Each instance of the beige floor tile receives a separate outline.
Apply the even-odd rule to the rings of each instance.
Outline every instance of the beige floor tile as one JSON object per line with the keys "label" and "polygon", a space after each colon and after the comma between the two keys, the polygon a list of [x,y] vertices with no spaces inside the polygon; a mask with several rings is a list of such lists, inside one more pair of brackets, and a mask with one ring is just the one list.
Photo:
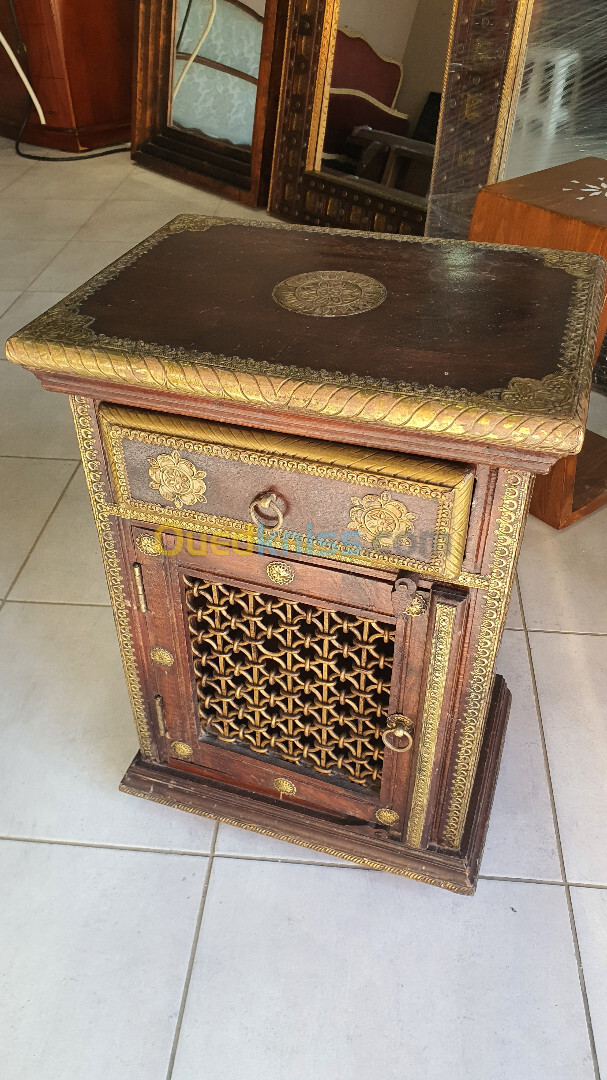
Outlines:
{"label": "beige floor tile", "polygon": [[0,535],[2,539],[2,556],[0,560],[0,597],[4,597],[19,569],[40,532],[74,469],[73,462],[0,458]]}
{"label": "beige floor tile", "polygon": [[199,212],[196,206],[176,198],[172,200],[155,201],[149,200],[112,200],[105,203],[96,211],[79,233],[79,240],[128,240],[133,244],[138,243],[179,214]]}
{"label": "beige floor tile", "polygon": [[56,603],[106,605],[110,603],[99,543],[83,472],[79,469],[49,521],[36,546],[22,570],[10,594],[11,599],[40,601]]}
{"label": "beige floor tile", "polygon": [[119,784],[138,747],[111,611],[107,609],[45,604],[19,604],[8,601],[0,612],[0,657],[1,679],[0,712],[5,750],[0,763],[0,835],[205,853],[209,852],[215,822],[119,792]]}
{"label": "beige floor tile", "polygon": [[607,885],[607,791],[605,780],[607,771],[607,637],[535,633],[530,635],[533,661],[542,715],[559,828],[568,881]]}
{"label": "beige floor tile", "polygon": [[607,437],[607,396],[592,391],[590,399],[590,404],[587,425],[590,430]]}
{"label": "beige floor tile", "polygon": [[[118,185],[130,174],[130,156],[126,153],[113,155],[105,159],[85,160],[58,164],[32,163],[27,172],[2,189],[0,193],[0,200],[5,198],[32,199],[62,199],[71,198],[89,200],[99,200],[107,198]],[[8,172],[9,167],[0,164],[0,168]],[[2,181],[2,174],[0,170],[0,184]]]}
{"label": "beige floor tile", "polygon": [[38,292],[26,291],[16,295],[14,303],[5,312],[0,319],[0,343],[1,355],[5,356],[5,349],[6,339],[19,330],[32,320],[63,298],[65,292]]}
{"label": "beige floor tile", "polygon": [[99,201],[70,199],[25,199],[20,197],[11,199],[7,198],[0,200],[0,242],[9,239],[50,240],[70,240],[99,205]]}
{"label": "beige floor tile", "polygon": [[223,1080],[239,1075],[245,1059],[247,1080],[282,1080],[290,1076],[323,1080],[402,1080],[403,1075],[428,1080],[510,1080],[517,1076],[539,1080],[593,1080],[593,1070],[565,895],[561,886],[482,881],[473,900],[386,874],[316,866],[215,859],[172,1080],[195,1080],[203,1060],[206,1077]]}
{"label": "beige floor tile", "polygon": [[22,292],[20,291],[4,291],[0,292],[0,316],[4,314],[11,305],[18,299]]}
{"label": "beige floor tile", "polygon": [[29,163],[17,159],[17,162],[7,162],[0,156],[0,198],[2,198],[6,189],[11,187],[19,181],[24,182],[25,179],[24,174],[30,167]]}
{"label": "beige floor tile", "polygon": [[199,213],[211,213],[219,201],[219,197],[213,192],[174,180],[139,166],[135,165],[131,172],[110,196],[111,200],[141,201],[150,200],[154,201],[175,200],[197,204]]}
{"label": "beige floor tile", "polygon": [[543,629],[574,633],[607,633],[607,580],[605,556],[607,532],[607,507],[560,532],[532,517],[528,519],[518,570],[525,618],[528,629]]}
{"label": "beige floor tile", "polygon": [[0,1001],[3,1035],[3,1065],[7,1076],[22,1080],[165,1080],[206,870],[207,859],[51,845],[3,842],[2,846],[3,872],[0,892],[2,911],[0,934],[3,965],[8,975]]}
{"label": "beige floor tile", "polygon": [[265,209],[249,206],[232,200],[222,199],[219,204],[216,211],[217,216],[239,219],[273,220]]}
{"label": "beige floor tile", "polygon": [[67,292],[72,291],[122,255],[134,244],[129,240],[109,242],[105,241],[83,241],[76,239],[70,241],[32,284],[32,290],[49,290]]}
{"label": "beige floor tile", "polygon": [[51,262],[64,246],[65,240],[49,240],[43,241],[14,239],[2,241],[2,258],[0,262],[0,290],[22,290],[27,288]]}
{"label": "beige floor tile", "polygon": [[596,1045],[600,1074],[604,1075],[607,1070],[607,1027],[605,1020],[607,1013],[607,890],[586,888],[572,888],[571,893],[572,901],[591,1018]]}
{"label": "beige floor tile", "polygon": [[515,581],[512,591],[511,598],[505,624],[507,629],[519,630],[523,628],[522,616],[517,585]]}
{"label": "beige floor tile", "polygon": [[3,360],[0,364],[0,455],[19,457],[60,458],[78,460],[79,452],[69,402],[65,395],[44,391],[35,376],[31,372]]}
{"label": "beige floor tile", "polygon": [[560,881],[561,873],[535,699],[525,637],[521,632],[506,631],[497,661],[497,671],[503,675],[512,694],[512,704],[485,849],[481,865],[481,874]]}

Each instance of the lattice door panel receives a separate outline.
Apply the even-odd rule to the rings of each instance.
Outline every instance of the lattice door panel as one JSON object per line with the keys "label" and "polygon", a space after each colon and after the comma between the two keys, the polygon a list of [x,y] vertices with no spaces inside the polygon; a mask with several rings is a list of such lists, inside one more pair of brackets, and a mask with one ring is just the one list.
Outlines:
{"label": "lattice door panel", "polygon": [[394,627],[386,623],[189,576],[183,576],[201,732],[222,742],[303,765],[323,774],[375,789],[380,787],[383,758],[382,731],[386,725],[394,649]]}

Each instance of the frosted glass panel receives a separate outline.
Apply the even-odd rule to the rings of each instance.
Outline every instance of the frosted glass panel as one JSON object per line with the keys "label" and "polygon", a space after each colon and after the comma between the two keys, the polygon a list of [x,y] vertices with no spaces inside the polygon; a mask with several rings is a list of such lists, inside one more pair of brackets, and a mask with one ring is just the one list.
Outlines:
{"label": "frosted glass panel", "polygon": [[236,0],[178,0],[176,11],[176,52],[174,64],[171,124],[240,146],[250,147],[252,141],[263,24],[263,5],[257,1],[250,6]]}

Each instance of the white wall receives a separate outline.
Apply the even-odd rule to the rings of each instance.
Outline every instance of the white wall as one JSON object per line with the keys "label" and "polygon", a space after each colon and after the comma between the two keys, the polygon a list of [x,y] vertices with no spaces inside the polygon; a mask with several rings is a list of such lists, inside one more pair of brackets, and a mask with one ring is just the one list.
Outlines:
{"label": "white wall", "polygon": [[341,0],[339,12],[339,25],[355,31],[365,37],[376,51],[385,56],[400,61],[405,51],[418,3],[423,4],[427,0]]}
{"label": "white wall", "polygon": [[419,2],[403,58],[403,80],[396,107],[410,116],[414,126],[430,91],[441,92],[446,62],[450,25],[454,0],[419,0]]}

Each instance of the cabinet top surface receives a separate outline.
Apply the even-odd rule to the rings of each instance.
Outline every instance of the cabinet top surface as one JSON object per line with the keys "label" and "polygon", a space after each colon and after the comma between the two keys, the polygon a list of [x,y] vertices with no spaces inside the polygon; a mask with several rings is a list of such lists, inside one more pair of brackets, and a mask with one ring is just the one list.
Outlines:
{"label": "cabinet top surface", "polygon": [[487,191],[511,200],[524,203],[607,230],[607,159],[590,157],[489,185]]}
{"label": "cabinet top surface", "polygon": [[187,216],[175,219],[18,333],[7,344],[9,358],[27,367],[203,398],[219,398],[331,419],[346,419],[513,448],[530,448],[568,454],[580,448],[588,402],[597,325],[604,287],[604,262],[593,255],[411,238]]}

